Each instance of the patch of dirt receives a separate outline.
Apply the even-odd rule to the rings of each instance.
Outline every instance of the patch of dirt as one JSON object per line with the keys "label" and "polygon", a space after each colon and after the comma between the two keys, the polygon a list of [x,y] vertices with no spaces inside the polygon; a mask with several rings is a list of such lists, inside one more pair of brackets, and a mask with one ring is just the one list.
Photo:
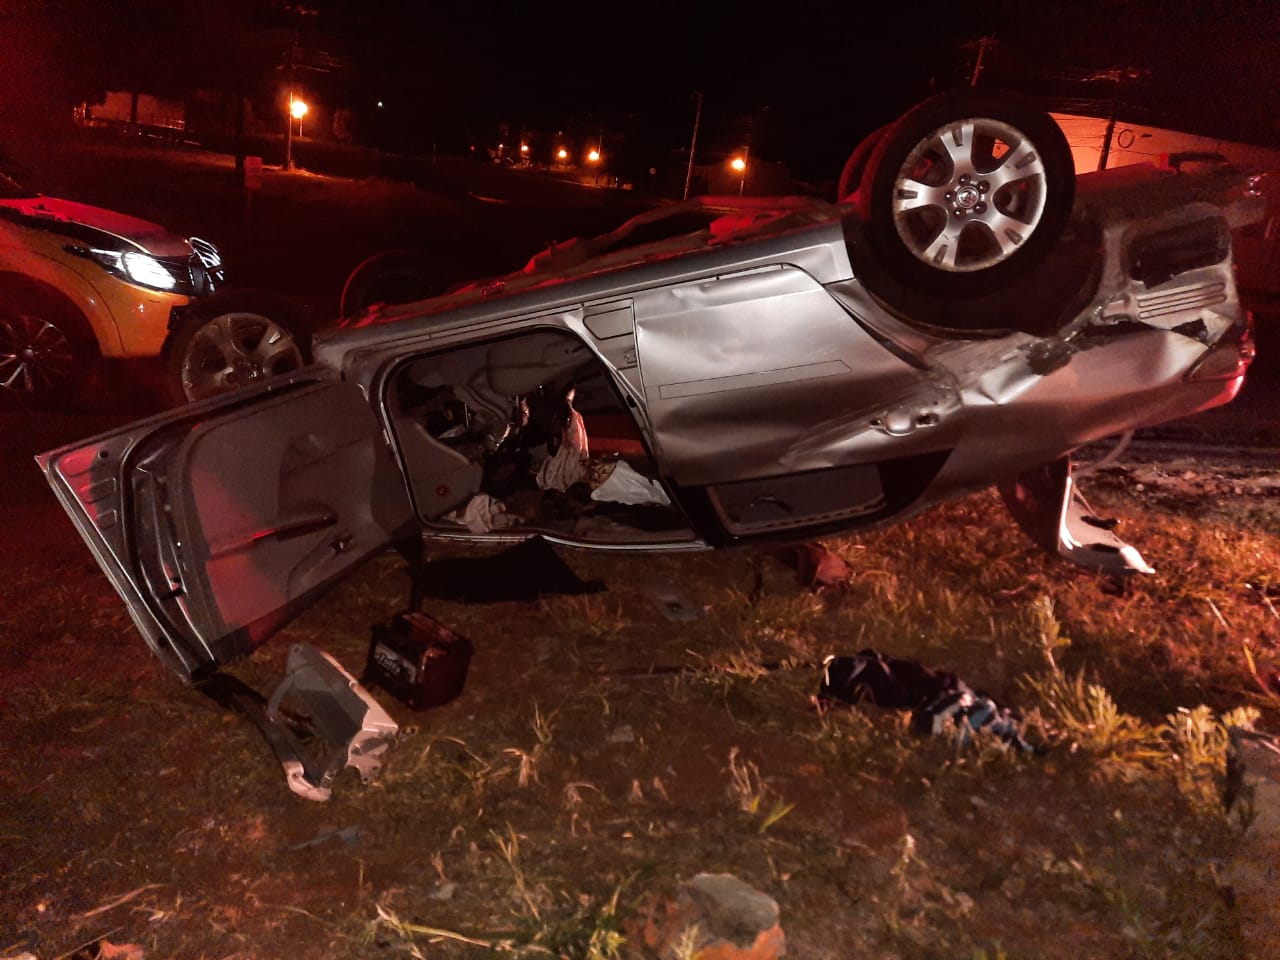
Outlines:
{"label": "patch of dirt", "polygon": [[1255,459],[1246,451],[1216,450],[1208,447],[1191,452],[1154,443],[1125,453],[1119,461],[1081,479],[1085,491],[1102,487],[1122,492],[1139,504],[1162,506],[1176,512],[1213,516],[1227,522],[1237,521],[1250,524],[1280,521],[1280,456],[1269,455]]}
{"label": "patch of dirt", "polygon": [[[994,493],[980,494],[888,530],[827,543],[853,571],[845,587],[814,596],[776,559],[745,553],[626,557],[568,551],[563,556],[581,577],[606,581],[606,593],[480,605],[432,601],[429,613],[476,643],[466,691],[449,705],[419,714],[375,690],[403,730],[377,783],[366,788],[344,773],[328,805],[294,798],[264,742],[248,724],[181,685],[154,661],[47,492],[19,484],[30,526],[0,555],[4,736],[0,746],[0,957],[26,949],[48,960],[102,936],[158,957],[487,957],[509,948],[517,955],[597,957],[610,932],[631,938],[620,955],[642,957],[637,937],[643,909],[699,871],[730,872],[778,900],[791,955],[811,958],[953,956],[1241,956],[1244,936],[1216,867],[1248,840],[1236,816],[1195,801],[1167,747],[1145,758],[1109,759],[1033,724],[1046,708],[1021,678],[1044,675],[1048,647],[1068,677],[1081,670],[1141,725],[1207,700],[1220,709],[1254,705],[1272,730],[1280,718],[1247,672],[1241,645],[1268,656],[1280,645],[1280,617],[1249,584],[1280,585],[1280,548],[1272,474],[1250,465],[1128,458],[1084,481],[1085,491],[1161,571],[1110,593],[1106,583],[1037,552],[1005,516]],[[875,709],[815,708],[821,657],[869,646],[943,668],[1028,713],[1031,734],[1052,744],[1043,756],[1023,756],[987,739],[970,748],[910,734],[903,714]],[[358,674],[373,625],[405,604],[406,566],[391,554],[373,560],[234,671],[264,692],[281,676],[290,642],[316,643]],[[667,621],[646,585],[674,584],[692,621]],[[1045,603],[1065,643],[1046,638]]]}

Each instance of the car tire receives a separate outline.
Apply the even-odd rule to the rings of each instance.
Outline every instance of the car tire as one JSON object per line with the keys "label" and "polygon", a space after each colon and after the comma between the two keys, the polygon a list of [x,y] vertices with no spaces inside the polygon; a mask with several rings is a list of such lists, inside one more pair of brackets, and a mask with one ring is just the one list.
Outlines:
{"label": "car tire", "polygon": [[376,304],[400,305],[440,295],[456,282],[459,272],[457,265],[427,251],[401,249],[382,252],[368,257],[353,270],[345,283],[340,300],[340,316],[345,320],[352,320]]}
{"label": "car tire", "polygon": [[874,150],[879,144],[890,125],[886,125],[877,129],[863,139],[854,149],[846,161],[839,177],[836,196],[838,202],[842,203],[851,200],[860,188],[867,165]]}
{"label": "car tire", "polygon": [[100,380],[102,363],[96,342],[87,323],[77,309],[58,296],[23,284],[0,283],[0,394],[7,403],[25,406],[54,407],[72,406],[93,393]]}
{"label": "car tire", "polygon": [[887,279],[886,290],[873,290],[894,307],[893,288],[905,288],[917,295],[912,310],[920,311],[920,294],[935,299],[928,322],[955,312],[967,298],[987,298],[1032,271],[1053,249],[1071,212],[1075,186],[1074,163],[1066,139],[1053,119],[1039,109],[1010,95],[963,90],[939,95],[922,102],[885,130],[869,156],[858,191],[858,207],[865,240],[864,253],[875,259],[874,271]]}
{"label": "car tire", "polygon": [[171,402],[179,404],[215,395],[305,366],[310,360],[310,325],[303,310],[287,298],[270,292],[250,290],[226,290],[197,301],[186,310],[169,335],[164,351],[165,391]]}

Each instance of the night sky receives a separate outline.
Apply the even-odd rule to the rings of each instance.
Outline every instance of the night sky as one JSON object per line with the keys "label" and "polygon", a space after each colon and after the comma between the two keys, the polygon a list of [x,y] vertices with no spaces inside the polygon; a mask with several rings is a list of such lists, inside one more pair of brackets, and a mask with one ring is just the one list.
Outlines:
{"label": "night sky", "polygon": [[602,129],[627,139],[633,152],[657,154],[687,145],[695,112],[694,90],[703,92],[703,143],[710,149],[750,139],[755,155],[785,162],[801,177],[832,171],[859,139],[929,93],[966,82],[973,70],[978,38],[991,36],[981,83],[1037,95],[1049,108],[1104,113],[1118,92],[1104,70],[1133,67],[1118,98],[1123,119],[1280,147],[1280,4],[1235,0],[1214,3],[1179,0],[1047,0],[880,4],[870,13],[849,2],[683,2],[501,3],[494,0],[442,3],[419,0],[207,0],[197,3],[180,0],[0,0],[0,115],[53,111],[106,89],[137,88],[180,98],[199,88],[234,88],[265,103],[281,85],[289,39],[297,37],[295,80],[319,99],[351,110],[357,129],[398,149],[459,148],[503,130]]}

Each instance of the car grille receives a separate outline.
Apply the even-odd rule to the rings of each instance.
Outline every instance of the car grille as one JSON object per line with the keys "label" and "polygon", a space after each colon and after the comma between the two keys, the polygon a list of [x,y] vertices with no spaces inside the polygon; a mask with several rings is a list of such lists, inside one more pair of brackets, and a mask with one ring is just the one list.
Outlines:
{"label": "car grille", "polygon": [[222,263],[218,250],[213,244],[196,237],[189,237],[188,241],[204,267],[210,271],[221,272]]}
{"label": "car grille", "polygon": [[202,297],[211,293],[222,284],[224,278],[221,259],[217,249],[214,245],[199,238],[187,238],[194,252],[186,258],[159,258],[174,276],[176,282],[173,292],[192,297]]}

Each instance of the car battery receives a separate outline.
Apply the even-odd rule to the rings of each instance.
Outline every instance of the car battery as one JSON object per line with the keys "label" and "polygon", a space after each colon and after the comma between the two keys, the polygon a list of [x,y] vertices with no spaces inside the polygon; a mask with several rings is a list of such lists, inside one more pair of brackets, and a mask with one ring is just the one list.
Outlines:
{"label": "car battery", "polygon": [[449,702],[460,694],[464,686],[473,647],[469,641],[422,613],[406,612],[397,615],[388,623],[374,625],[363,680],[375,683],[414,709],[423,710]]}

